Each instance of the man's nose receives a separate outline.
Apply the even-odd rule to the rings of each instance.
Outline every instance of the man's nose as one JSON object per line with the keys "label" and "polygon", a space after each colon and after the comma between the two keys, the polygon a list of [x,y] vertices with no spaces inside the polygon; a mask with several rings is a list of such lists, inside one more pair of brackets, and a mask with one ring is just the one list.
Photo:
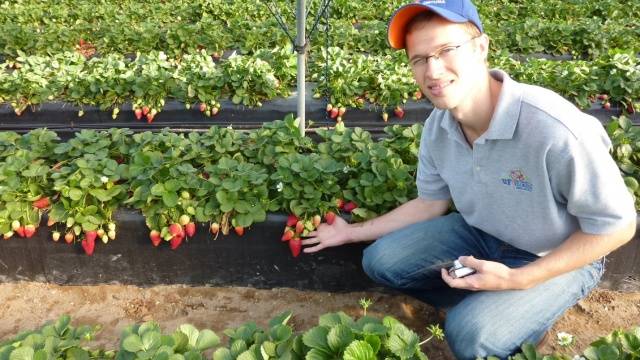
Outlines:
{"label": "man's nose", "polygon": [[427,79],[437,79],[443,74],[444,70],[444,65],[441,58],[434,57],[430,57],[425,65],[425,74],[424,74]]}

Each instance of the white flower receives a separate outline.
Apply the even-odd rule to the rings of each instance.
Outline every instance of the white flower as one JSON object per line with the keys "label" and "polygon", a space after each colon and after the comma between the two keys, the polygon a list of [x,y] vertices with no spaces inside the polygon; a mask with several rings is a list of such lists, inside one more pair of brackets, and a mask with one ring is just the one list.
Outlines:
{"label": "white flower", "polygon": [[558,332],[557,335],[558,344],[562,347],[567,347],[573,345],[574,340],[574,336],[568,333],[564,332]]}
{"label": "white flower", "polygon": [[104,176],[101,176],[100,181],[104,184],[105,184],[109,181],[108,177]]}
{"label": "white flower", "polygon": [[347,172],[351,169],[350,168],[349,166],[345,166],[343,169],[344,174],[345,173],[349,173]]}
{"label": "white flower", "polygon": [[233,125],[229,125],[228,124],[227,129],[233,129],[232,126]]}
{"label": "white flower", "polygon": [[283,184],[284,183],[280,182],[276,185],[278,186],[276,187],[278,192],[281,192],[283,189]]}
{"label": "white flower", "polygon": [[587,359],[582,356],[578,355],[573,355],[575,356],[571,359],[574,360],[585,360]]}

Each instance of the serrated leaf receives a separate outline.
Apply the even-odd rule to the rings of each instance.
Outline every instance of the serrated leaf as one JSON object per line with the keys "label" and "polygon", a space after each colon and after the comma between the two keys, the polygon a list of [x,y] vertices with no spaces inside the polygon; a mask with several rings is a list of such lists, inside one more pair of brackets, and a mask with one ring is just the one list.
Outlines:
{"label": "serrated leaf", "polygon": [[144,349],[144,344],[143,346],[142,339],[136,334],[131,334],[125,338],[122,344],[122,348],[127,351],[130,352],[135,353]]}
{"label": "serrated leaf", "polygon": [[233,360],[234,358],[231,354],[230,350],[226,348],[219,348],[214,352],[213,356],[213,360]]}
{"label": "serrated leaf", "polygon": [[326,352],[330,352],[329,346],[327,342],[327,336],[329,332],[329,329],[323,326],[317,326],[304,333],[303,338],[303,343],[310,348],[314,348],[322,350]]}
{"label": "serrated leaf", "polygon": [[208,329],[203,329],[200,333],[196,342],[195,348],[200,351],[204,351],[217,346],[220,344],[220,339],[213,331]]}
{"label": "serrated leaf", "polygon": [[179,330],[187,336],[189,345],[195,347],[198,339],[199,333],[198,329],[194,326],[190,324],[183,324],[179,326]]}
{"label": "serrated leaf", "polygon": [[332,327],[327,336],[327,342],[329,346],[334,353],[339,353],[343,351],[354,339],[354,335],[352,331],[348,326],[340,324]]}
{"label": "serrated leaf", "polygon": [[401,324],[395,324],[392,328],[389,336],[386,342],[386,346],[392,353],[401,358],[408,358],[414,355],[418,347],[419,340],[418,335]]}
{"label": "serrated leaf", "polygon": [[352,342],[346,349],[343,356],[343,360],[377,360],[376,356],[370,344],[365,341],[358,340]]}
{"label": "serrated leaf", "polygon": [[9,360],[32,360],[34,356],[34,349],[30,347],[19,347],[11,352],[10,357],[9,355]]}

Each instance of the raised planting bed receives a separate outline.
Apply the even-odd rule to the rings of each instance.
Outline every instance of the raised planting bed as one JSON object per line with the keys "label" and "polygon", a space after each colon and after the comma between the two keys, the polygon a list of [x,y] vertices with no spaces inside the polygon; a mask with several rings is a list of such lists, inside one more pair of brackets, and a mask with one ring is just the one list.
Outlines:
{"label": "raised planting bed", "polygon": [[[167,102],[164,108],[150,124],[143,120],[136,120],[131,104],[125,104],[115,120],[109,111],[103,111],[96,107],[84,107],[84,116],[78,117],[79,108],[69,103],[55,102],[45,103],[16,116],[11,106],[5,103],[0,105],[0,131],[15,131],[21,133],[40,128],[47,128],[60,134],[67,133],[71,134],[83,129],[105,130],[111,128],[128,128],[137,132],[170,128],[176,131],[206,130],[212,125],[231,126],[235,129],[258,129],[266,122],[284,118],[289,114],[297,112],[296,92],[289,97],[265,101],[262,107],[247,107],[234,104],[228,100],[221,101],[221,110],[217,115],[208,117],[198,110],[196,104],[186,110],[184,103],[175,100]],[[396,124],[404,125],[423,124],[434,107],[426,100],[420,101],[408,100],[404,107],[404,116],[400,119],[390,110],[388,122],[383,121],[381,115],[383,111],[381,107],[366,103],[362,109],[350,108],[342,118],[348,127],[360,127],[374,134],[381,134],[385,126]],[[312,98],[314,84],[308,83],[305,100],[307,125],[311,124],[311,128],[320,126],[324,127],[336,125],[335,119],[331,119],[326,111],[326,100]],[[583,111],[597,118],[604,124],[610,122],[611,118],[623,114],[623,108],[616,103],[609,109],[605,109],[597,102],[591,108]],[[628,116],[635,125],[640,124],[640,113]]]}
{"label": "raised planting bed", "polygon": [[[86,257],[80,243],[69,245],[62,241],[52,242],[49,231],[38,231],[33,238],[0,242],[0,280],[4,282],[13,281],[34,281],[73,285],[113,283],[146,286],[166,284],[184,284],[198,286],[248,286],[258,288],[288,287],[307,290],[342,291],[379,290],[380,286],[372,282],[362,270],[361,259],[366,243],[356,244],[326,249],[314,254],[302,254],[296,258],[292,256],[286,243],[279,241],[287,215],[270,213],[265,221],[255,224],[241,237],[232,232],[226,236],[221,234],[215,239],[208,231],[208,224],[198,224],[196,235],[176,250],[171,250],[168,243],[163,242],[159,247],[153,247],[148,238],[148,232],[144,219],[137,211],[119,210],[114,217],[118,225],[119,237],[105,245],[98,241],[94,255]],[[601,287],[629,291],[640,291],[640,231],[630,242],[607,257],[606,270]]]}

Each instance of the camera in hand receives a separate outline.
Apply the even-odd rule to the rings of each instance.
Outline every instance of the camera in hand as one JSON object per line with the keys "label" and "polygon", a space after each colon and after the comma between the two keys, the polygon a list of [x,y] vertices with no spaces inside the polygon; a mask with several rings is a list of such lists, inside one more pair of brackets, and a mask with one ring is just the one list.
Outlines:
{"label": "camera in hand", "polygon": [[462,278],[473,274],[476,273],[476,270],[472,268],[463,265],[457,260],[453,261],[453,266],[448,269],[448,272],[451,277],[456,278]]}

